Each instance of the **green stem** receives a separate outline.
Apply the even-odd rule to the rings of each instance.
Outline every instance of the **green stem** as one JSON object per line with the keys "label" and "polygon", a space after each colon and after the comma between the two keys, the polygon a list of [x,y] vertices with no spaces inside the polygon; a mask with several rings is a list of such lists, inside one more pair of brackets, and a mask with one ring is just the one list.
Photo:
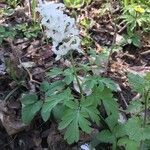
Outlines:
{"label": "green stem", "polygon": [[[145,92],[143,96],[144,100],[144,114],[143,127],[142,125],[143,129],[146,125],[147,123],[147,118],[148,114],[147,109],[148,111],[148,103],[150,91],[150,86],[146,92]],[[143,144],[144,144],[142,140],[140,143],[140,150],[144,149],[143,148]]]}
{"label": "green stem", "polygon": [[112,150],[116,150],[117,148],[116,140],[113,144]]}
{"label": "green stem", "polygon": [[150,90],[150,87],[149,87],[145,95],[144,100],[145,104],[144,105],[144,117],[143,126],[144,128],[147,123],[147,115],[148,103]]}
{"label": "green stem", "polygon": [[83,97],[83,92],[79,79],[77,75],[77,73],[74,60],[73,58],[72,51],[70,54],[71,58],[71,62],[74,73],[77,83],[78,86],[80,91],[81,97],[82,99]]}
{"label": "green stem", "polygon": [[129,3],[129,0],[124,0],[124,4],[125,8]]}

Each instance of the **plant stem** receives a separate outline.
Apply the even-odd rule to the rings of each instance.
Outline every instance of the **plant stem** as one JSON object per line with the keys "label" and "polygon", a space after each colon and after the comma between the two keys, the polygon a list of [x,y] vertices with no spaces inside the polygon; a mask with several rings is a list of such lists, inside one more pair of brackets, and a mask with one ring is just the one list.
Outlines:
{"label": "plant stem", "polygon": [[[116,44],[115,45],[117,33],[117,24],[115,19],[113,18],[112,18],[112,22],[114,22],[114,32],[113,39],[110,50],[107,62],[106,68],[107,72],[110,65],[111,58],[113,51],[114,48]],[[113,17],[114,17],[112,12],[110,9],[111,17]]]}
{"label": "plant stem", "polygon": [[[148,103],[150,91],[150,86],[146,92],[145,92],[143,96],[144,98],[144,114],[143,127],[142,125],[143,129],[146,125],[147,123],[147,118],[148,112],[147,114],[148,107]],[[140,144],[140,150],[144,149],[143,148],[143,141],[141,141]]]}
{"label": "plant stem", "polygon": [[145,95],[144,96],[144,104],[145,102],[144,107],[144,117],[143,126],[144,128],[147,122],[147,116],[148,102],[150,90],[150,87],[149,87]]}
{"label": "plant stem", "polygon": [[117,149],[116,140],[113,144],[112,150],[116,150]]}
{"label": "plant stem", "polygon": [[83,99],[83,92],[79,79],[77,75],[77,73],[74,60],[73,57],[72,52],[70,52],[71,59],[71,63],[73,68],[74,73],[77,83],[78,86],[80,91],[81,96]]}

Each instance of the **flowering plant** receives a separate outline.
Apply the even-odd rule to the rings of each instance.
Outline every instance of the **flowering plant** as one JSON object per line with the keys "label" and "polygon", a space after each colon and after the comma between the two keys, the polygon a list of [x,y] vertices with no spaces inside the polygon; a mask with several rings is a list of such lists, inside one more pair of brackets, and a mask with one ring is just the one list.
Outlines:
{"label": "flowering plant", "polygon": [[75,21],[75,19],[65,14],[64,13],[63,11],[65,8],[64,4],[60,3],[52,3],[54,2],[44,3],[44,4],[40,2],[38,6],[37,10],[40,14],[42,18],[41,23],[42,25],[46,27],[46,33],[47,37],[52,38],[53,42],[53,44],[52,51],[57,55],[56,60],[59,60],[60,58],[68,53],[68,51],[72,50],[76,50],[80,53],[82,52],[80,48],[80,42],[79,31],[76,26]]}

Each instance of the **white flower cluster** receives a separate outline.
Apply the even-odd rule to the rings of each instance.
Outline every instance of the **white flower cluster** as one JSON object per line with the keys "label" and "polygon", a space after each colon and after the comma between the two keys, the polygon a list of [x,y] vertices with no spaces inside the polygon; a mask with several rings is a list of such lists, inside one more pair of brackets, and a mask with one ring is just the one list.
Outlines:
{"label": "white flower cluster", "polygon": [[60,58],[68,53],[68,51],[73,50],[77,50],[78,52],[82,52],[80,48],[80,44],[79,31],[76,26],[75,23],[75,19],[70,17],[63,12],[65,8],[64,4],[60,3],[57,3],[50,2],[46,3],[39,3],[37,10],[40,14],[42,18],[41,23],[42,25],[46,27],[46,33],[47,37],[52,38],[53,42],[53,44],[52,51],[57,55],[56,60],[59,60]]}

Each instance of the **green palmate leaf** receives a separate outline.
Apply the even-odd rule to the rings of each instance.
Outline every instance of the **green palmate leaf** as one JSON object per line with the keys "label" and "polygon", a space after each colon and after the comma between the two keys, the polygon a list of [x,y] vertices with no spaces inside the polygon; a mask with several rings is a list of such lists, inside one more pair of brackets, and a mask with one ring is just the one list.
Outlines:
{"label": "green palmate leaf", "polygon": [[74,71],[71,69],[66,69],[65,71],[64,69],[63,75],[65,76],[64,81],[68,86],[74,79]]}
{"label": "green palmate leaf", "polygon": [[38,101],[38,99],[37,95],[33,93],[28,93],[30,94],[23,95],[21,99],[21,103],[24,105],[29,105],[34,103]]}
{"label": "green palmate leaf", "polygon": [[4,34],[6,30],[5,29],[3,26],[0,26],[0,33]]}
{"label": "green palmate leaf", "polygon": [[125,124],[118,124],[114,127],[113,132],[116,138],[117,137],[118,138],[126,136],[126,131],[124,125]]}
{"label": "green palmate leaf", "polygon": [[108,130],[102,130],[101,132],[96,135],[96,138],[102,143],[112,143],[110,144],[114,143],[114,142],[116,139],[114,135]]}
{"label": "green palmate leaf", "polygon": [[135,35],[131,37],[131,38],[133,45],[137,46],[135,47],[140,47],[141,44],[140,37]]}
{"label": "green palmate leaf", "polygon": [[105,86],[113,91],[117,91],[117,85],[114,81],[109,78],[102,78],[102,80],[101,78],[99,82],[103,83]]}
{"label": "green palmate leaf", "polygon": [[79,107],[79,103],[76,99],[76,101],[74,101],[70,99],[69,101],[65,101],[64,104],[68,107],[72,109],[78,109]]}
{"label": "green palmate leaf", "polygon": [[59,125],[59,129],[61,130],[66,128],[65,136],[64,136],[68,143],[71,144],[78,141],[79,139],[79,128],[81,128],[81,130],[89,134],[92,131],[90,126],[91,124],[87,119],[87,115],[86,115],[81,111],[79,110],[81,109],[69,109],[67,113],[62,118],[62,120]]}
{"label": "green palmate leaf", "polygon": [[67,90],[63,91],[63,93],[58,93],[60,94],[53,95],[47,98],[44,104],[43,105],[41,113],[41,115],[44,121],[47,121],[49,119],[51,112],[54,107],[60,103],[64,103],[64,104],[68,101],[74,98],[73,97],[71,94],[71,93],[70,89],[65,89]]}
{"label": "green palmate leaf", "polygon": [[48,74],[48,76],[53,77],[60,75],[63,73],[62,69],[58,68],[54,68],[51,70],[50,71]]}
{"label": "green palmate leaf", "polygon": [[96,86],[98,84],[96,78],[92,77],[88,77],[85,82],[84,84],[85,84],[87,88],[91,89],[95,88],[93,87]]}
{"label": "green palmate leaf", "polygon": [[76,119],[74,119],[68,127],[65,133],[64,139],[66,139],[69,145],[70,144],[71,144],[75,142],[78,142],[79,138],[79,131],[78,120]]}
{"label": "green palmate leaf", "polygon": [[129,106],[128,107],[126,111],[128,113],[136,113],[136,114],[140,112],[142,108],[142,103],[138,100],[134,101],[131,101]]}
{"label": "green palmate leaf", "polygon": [[138,150],[139,149],[140,143],[132,140],[127,137],[126,137],[119,139],[118,144],[117,142],[118,146],[124,146],[126,150]]}
{"label": "green palmate leaf", "polygon": [[67,108],[65,108],[67,107],[62,104],[59,104],[53,108],[52,112],[55,119],[60,121],[63,116],[65,113]]}
{"label": "green palmate leaf", "polygon": [[90,126],[91,124],[86,118],[85,120],[85,116],[81,114],[77,117],[79,125],[82,130],[83,131],[87,133],[88,134],[90,134],[92,130]]}
{"label": "green palmate leaf", "polygon": [[84,0],[64,0],[64,3],[67,7],[72,8],[79,8],[83,6],[84,4]]}
{"label": "green palmate leaf", "polygon": [[50,88],[50,84],[46,81],[43,81],[40,86],[41,91],[47,92]]}
{"label": "green palmate leaf", "polygon": [[101,98],[100,100],[101,96],[101,91],[100,93],[101,89],[102,88],[96,87],[94,87],[93,90],[92,94],[86,97],[86,99],[81,101],[81,104],[84,106],[90,106],[91,105],[96,107],[94,108],[98,107],[96,106],[101,104]]}
{"label": "green palmate leaf", "polygon": [[22,108],[22,119],[24,123],[29,124],[32,120],[36,114],[41,108],[43,103],[42,101],[37,101],[37,102],[30,104],[27,105]]}
{"label": "green palmate leaf", "polygon": [[147,141],[144,141],[143,145],[142,150],[149,150],[150,148],[150,140],[145,140]]}
{"label": "green palmate leaf", "polygon": [[49,88],[47,92],[46,90],[45,96],[48,97],[54,94],[56,93],[54,92],[62,91],[60,90],[64,89],[65,85],[65,82],[61,81],[56,81],[54,82],[50,84],[49,83]]}
{"label": "green palmate leaf", "polygon": [[75,113],[78,111],[73,109],[68,109],[66,113],[67,114],[64,114],[63,118],[62,116],[62,120],[59,124],[59,127],[57,127],[61,130],[65,129],[75,118],[76,117]]}
{"label": "green palmate leaf", "polygon": [[108,116],[105,120],[105,123],[107,123],[108,128],[112,130],[114,130],[115,127],[118,123],[118,117],[113,114],[109,115]]}
{"label": "green palmate leaf", "polygon": [[137,117],[136,117],[129,119],[125,126],[126,133],[129,137],[130,139],[138,142],[143,141],[147,139],[150,139],[150,133],[149,135],[150,131],[150,126],[146,126],[145,128],[141,127],[142,125],[142,120]]}
{"label": "green palmate leaf", "polygon": [[83,84],[87,85],[85,86],[91,89],[95,87],[95,86],[99,86],[101,88],[101,92],[104,88],[105,87],[106,87],[112,90],[113,91],[117,91],[117,84],[112,80],[108,78],[101,77],[94,75],[96,76],[93,76],[87,77],[85,83]]}
{"label": "green palmate leaf", "polygon": [[133,74],[129,73],[128,76],[129,83],[130,83],[134,90],[142,94],[144,93],[146,87],[150,85],[149,84],[147,80],[146,80],[142,77],[136,74]]}
{"label": "green palmate leaf", "polygon": [[100,121],[99,115],[99,111],[95,108],[97,107],[90,105],[92,106],[83,106],[82,104],[81,111],[83,114],[88,114],[89,117],[94,123],[95,121],[98,126]]}
{"label": "green palmate leaf", "polygon": [[141,129],[141,123],[142,123],[140,119],[137,117],[129,119],[125,126],[126,133],[129,137],[130,139],[136,141],[140,141],[142,136]]}
{"label": "green palmate leaf", "polygon": [[145,140],[150,140],[150,125],[145,126],[147,127],[141,129],[142,131],[143,136],[142,139]]}
{"label": "green palmate leaf", "polygon": [[104,106],[107,113],[107,115],[113,115],[115,120],[113,121],[118,120],[119,113],[118,112],[118,102],[117,104],[116,99],[113,98],[113,95],[110,89],[106,88],[101,92],[100,93],[100,98],[102,101]]}

